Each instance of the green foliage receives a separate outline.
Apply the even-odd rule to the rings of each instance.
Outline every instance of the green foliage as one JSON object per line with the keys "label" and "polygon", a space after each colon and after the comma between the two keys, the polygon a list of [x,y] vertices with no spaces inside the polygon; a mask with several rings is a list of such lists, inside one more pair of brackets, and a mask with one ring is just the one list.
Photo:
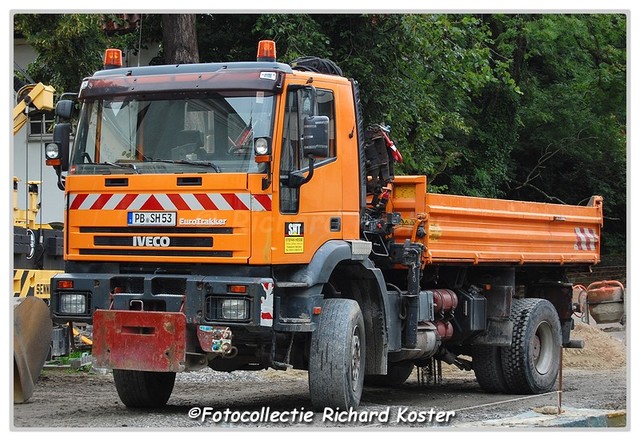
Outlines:
{"label": "green foliage", "polygon": [[139,49],[146,49],[150,43],[159,41],[161,34],[155,30],[160,21],[151,17],[144,39],[140,41],[138,32],[108,35],[103,31],[102,26],[106,17],[117,22],[123,21],[114,14],[33,14],[15,14],[14,19],[14,33],[23,36],[36,52],[36,60],[28,66],[27,72],[34,80],[53,85],[58,93],[77,92],[83,78],[91,75],[96,71],[102,68],[104,51],[109,47],[119,48],[125,51],[130,50],[135,56]]}
{"label": "green foliage", "polygon": [[[605,201],[604,252],[622,252],[626,228],[626,16],[612,14],[583,15],[550,15],[500,18],[507,27],[520,27],[523,37],[504,36],[502,42],[512,48],[514,52],[505,54],[518,61],[519,83],[523,95],[517,108],[519,141],[513,150],[513,162],[507,183],[507,196],[520,199],[585,204],[593,194],[603,195]],[[516,38],[522,39],[515,45]]]}
{"label": "green foliage", "polygon": [[267,14],[259,17],[253,28],[254,33],[262,38],[276,40],[279,61],[290,62],[300,57],[311,55],[330,57],[329,39],[321,30],[321,20],[323,16],[312,16],[308,14]]}
{"label": "green foliage", "polygon": [[[392,136],[405,157],[400,172],[429,175],[430,189],[459,194],[578,204],[587,202],[592,194],[602,194],[605,200],[604,252],[624,252],[626,225],[626,54],[627,16],[620,14],[503,14],[481,15],[457,14],[197,14],[200,61],[253,61],[258,39],[276,39],[279,61],[290,62],[300,56],[313,55],[334,60],[348,77],[357,79],[361,88],[365,122],[391,124]],[[102,50],[116,41],[123,48],[136,48],[137,33],[108,38],[100,30],[100,16],[76,14],[15,15],[15,26],[40,55],[29,71],[33,76],[64,90],[75,90],[81,78],[100,67]],[[146,14],[143,45],[163,40],[159,15]],[[162,63],[162,47],[155,62]]]}
{"label": "green foliage", "polygon": [[[369,122],[383,122],[391,125],[393,137],[404,153],[405,162],[400,169],[406,173],[429,174],[433,189],[469,189],[467,177],[451,176],[450,171],[461,167],[473,157],[474,151],[468,147],[481,109],[474,104],[481,99],[488,88],[499,90],[508,97],[520,92],[508,72],[509,63],[503,60],[494,60],[489,46],[492,42],[489,27],[478,17],[467,15],[367,14],[319,15],[276,15],[261,16],[253,30],[277,41],[281,60],[290,61],[297,56],[312,55],[333,59],[343,70],[345,75],[357,79],[361,86],[365,119]],[[499,171],[481,170],[472,181],[482,185],[473,192],[497,194],[496,187],[503,182],[506,167],[499,164]],[[497,151],[505,144],[494,142]]]}
{"label": "green foliage", "polygon": [[101,66],[103,52],[106,44],[105,37],[100,30],[101,20],[98,14],[19,14],[14,16],[15,31],[23,34],[29,43],[35,50],[37,54],[36,60],[28,67],[27,72],[34,80],[53,85],[58,93],[77,91],[83,77],[90,75]]}

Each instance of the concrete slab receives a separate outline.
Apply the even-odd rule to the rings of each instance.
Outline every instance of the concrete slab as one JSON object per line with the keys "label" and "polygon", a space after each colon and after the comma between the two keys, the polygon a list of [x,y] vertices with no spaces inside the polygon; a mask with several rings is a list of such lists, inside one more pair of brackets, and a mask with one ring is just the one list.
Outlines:
{"label": "concrete slab", "polygon": [[532,410],[513,417],[489,420],[481,422],[466,423],[461,425],[456,425],[457,428],[471,427],[476,428],[491,428],[495,429],[506,428],[541,428],[560,427],[577,428],[581,427],[626,428],[626,411],[622,410],[584,409],[567,407],[563,407],[561,415],[557,415],[557,407],[555,407],[553,412],[548,408]]}

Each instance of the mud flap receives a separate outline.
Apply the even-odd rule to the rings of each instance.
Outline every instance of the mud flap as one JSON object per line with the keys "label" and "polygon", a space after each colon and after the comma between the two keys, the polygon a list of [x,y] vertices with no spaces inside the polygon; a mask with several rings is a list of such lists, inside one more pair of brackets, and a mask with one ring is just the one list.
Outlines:
{"label": "mud flap", "polygon": [[93,344],[93,354],[95,358],[95,366],[105,368],[141,371],[170,372],[180,372],[184,370],[186,355],[186,316],[181,313],[146,311],[98,310],[94,313]]}
{"label": "mud flap", "polygon": [[24,403],[32,396],[36,382],[47,358],[50,348],[52,333],[52,320],[50,319],[49,308],[42,299],[30,296],[18,299],[14,306],[14,330],[13,334],[14,344],[14,403]]}

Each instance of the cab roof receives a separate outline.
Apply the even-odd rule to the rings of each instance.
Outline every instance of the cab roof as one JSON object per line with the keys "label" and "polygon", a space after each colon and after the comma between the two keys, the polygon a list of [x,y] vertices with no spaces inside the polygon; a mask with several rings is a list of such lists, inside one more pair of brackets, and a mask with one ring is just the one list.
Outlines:
{"label": "cab roof", "polygon": [[250,62],[208,63],[183,64],[131,67],[126,67],[101,70],[94,73],[93,77],[118,76],[136,76],[159,75],[168,75],[218,72],[222,70],[234,70],[279,71],[285,73],[292,73],[292,68],[287,64],[275,62]]}

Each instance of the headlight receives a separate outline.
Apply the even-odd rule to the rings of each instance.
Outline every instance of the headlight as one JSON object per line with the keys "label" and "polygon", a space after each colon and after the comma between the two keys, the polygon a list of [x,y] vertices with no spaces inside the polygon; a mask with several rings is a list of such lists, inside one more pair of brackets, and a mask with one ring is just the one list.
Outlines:
{"label": "headlight", "polygon": [[60,148],[58,144],[54,142],[53,142],[46,144],[45,151],[45,155],[47,159],[58,159],[60,155]]}
{"label": "headlight", "polygon": [[254,142],[254,150],[256,155],[265,155],[269,153],[269,143],[267,139],[265,138],[257,138]]}
{"label": "headlight", "polygon": [[60,294],[59,307],[59,312],[62,314],[75,314],[73,315],[86,314],[87,312],[87,297],[85,294],[71,293],[66,294]]}
{"label": "headlight", "polygon": [[246,320],[248,317],[248,307],[247,309],[248,302],[243,299],[226,299],[222,301],[221,312],[222,318],[228,320]]}

